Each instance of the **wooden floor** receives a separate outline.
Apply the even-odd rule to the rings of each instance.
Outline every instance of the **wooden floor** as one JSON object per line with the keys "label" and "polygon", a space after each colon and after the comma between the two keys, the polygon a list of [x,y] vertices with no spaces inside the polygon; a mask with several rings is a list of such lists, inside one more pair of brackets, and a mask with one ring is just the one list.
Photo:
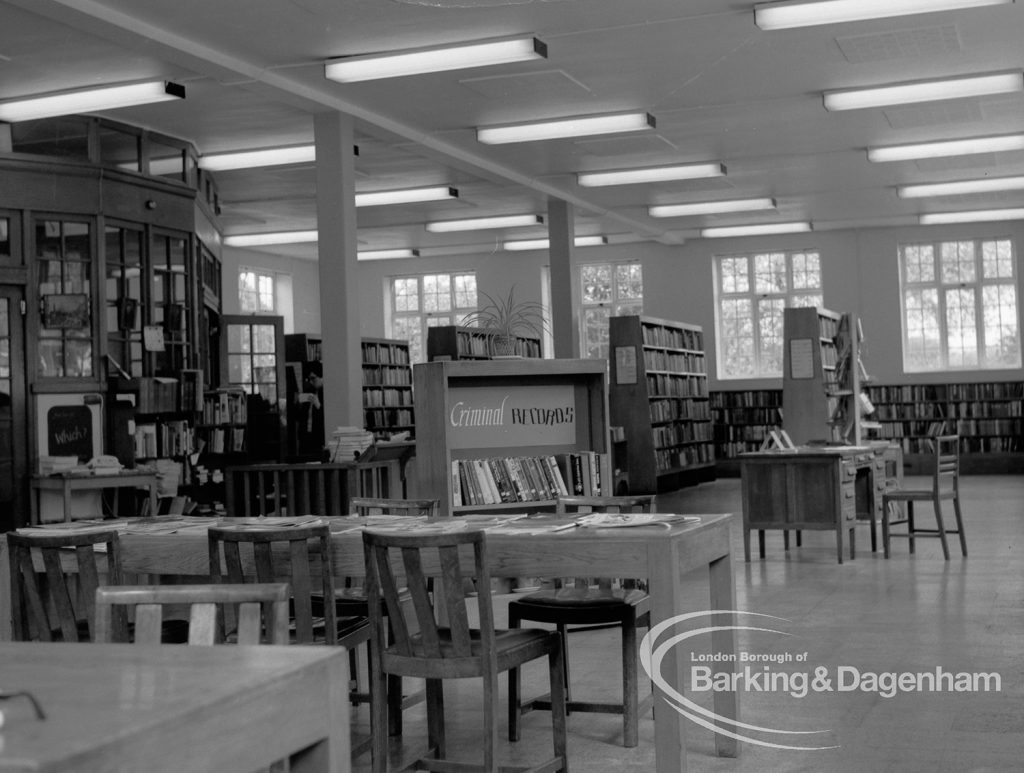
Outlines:
{"label": "wooden floor", "polygon": [[[890,561],[870,552],[867,525],[859,527],[857,559],[837,566],[832,533],[805,533],[803,546],[784,553],[781,533],[768,533],[767,559],[742,562],[739,480],[726,478],[658,498],[661,512],[734,512],[738,516],[733,539],[738,609],[781,617],[770,625],[791,635],[739,632],[739,651],[761,654],[807,653],[807,664],[772,665],[774,672],[822,669],[834,676],[842,666],[865,672],[988,672],[1001,676],[1001,692],[908,692],[884,698],[877,691],[811,692],[801,699],[781,691],[741,693],[742,720],[778,730],[825,730],[816,736],[751,734],[759,739],[789,745],[838,747],[824,751],[780,750],[742,742],[738,759],[715,758],[712,731],[689,724],[688,770],[753,772],[757,771],[952,773],[1023,770],[1024,761],[1024,476],[976,476],[963,479],[962,496],[970,556],[962,560],[952,539],[952,561],[943,561],[938,540],[919,540],[916,555],[909,555],[906,541],[895,542]],[[641,720],[639,748],[621,747],[621,719],[609,715],[575,714],[569,717],[570,768],[577,773],[646,773],[653,770],[653,724],[649,715]],[[571,634],[571,658],[573,693],[578,699],[614,697],[619,689],[618,638],[614,630]],[[446,690],[451,756],[476,760],[479,748],[479,685],[467,680]],[[525,716],[523,741],[503,745],[504,762],[520,764],[544,757],[550,751],[550,721],[546,712]],[[407,732],[392,747],[394,764],[413,754],[426,738],[421,705],[407,711]],[[694,577],[692,606],[679,612],[703,610],[707,584]],[[366,708],[358,708],[353,731],[367,733]],[[547,675],[536,665],[526,677],[539,689]],[[700,705],[710,706],[710,693],[688,693]],[[368,754],[355,760],[355,771],[369,770]],[[498,597],[495,608],[501,624],[506,597]],[[925,524],[932,518],[929,506],[918,510]],[[698,654],[704,645],[685,645]],[[655,710],[672,710],[659,700]]]}

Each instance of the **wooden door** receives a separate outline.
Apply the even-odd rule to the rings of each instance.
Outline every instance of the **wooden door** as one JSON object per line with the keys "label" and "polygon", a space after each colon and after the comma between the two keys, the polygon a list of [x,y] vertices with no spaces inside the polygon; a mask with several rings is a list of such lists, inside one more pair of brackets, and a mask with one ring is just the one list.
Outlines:
{"label": "wooden door", "polygon": [[29,518],[27,483],[28,467],[25,375],[27,371],[22,310],[24,292],[20,286],[0,285],[0,530],[5,531],[27,525]]}
{"label": "wooden door", "polygon": [[248,423],[245,443],[251,461],[280,460],[284,450],[286,415],[285,363],[283,318],[279,316],[239,315],[223,315],[220,322],[221,386],[242,387],[248,396]]}

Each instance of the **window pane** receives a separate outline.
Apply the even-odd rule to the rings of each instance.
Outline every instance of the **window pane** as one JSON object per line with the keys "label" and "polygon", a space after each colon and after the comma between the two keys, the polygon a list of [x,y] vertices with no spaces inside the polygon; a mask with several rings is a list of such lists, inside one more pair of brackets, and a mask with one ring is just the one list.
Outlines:
{"label": "window pane", "polygon": [[642,268],[640,264],[618,264],[616,268],[616,283],[617,297],[621,299],[642,299],[643,293]]}
{"label": "window pane", "polygon": [[977,349],[977,332],[975,324],[975,290],[971,288],[960,288],[945,291],[948,361],[950,368],[974,366],[978,364]]}
{"label": "window pane", "polygon": [[986,286],[983,290],[984,342],[984,363],[987,368],[1007,368],[1020,367],[1021,361],[1017,317],[1016,289],[1012,284]]}
{"label": "window pane", "polygon": [[941,350],[937,291],[933,289],[907,290],[904,297],[905,308],[907,349],[905,356],[907,370],[924,370],[934,368],[941,364]]}
{"label": "window pane", "polygon": [[959,284],[965,282],[973,282],[975,278],[974,261],[974,242],[948,242],[941,245],[941,272],[943,284]]}
{"label": "window pane", "polygon": [[774,253],[754,255],[755,291],[759,293],[774,293],[785,292],[788,288],[786,273],[786,256],[782,253]]}
{"label": "window pane", "polygon": [[723,258],[720,263],[720,272],[722,293],[744,293],[749,291],[749,260],[745,257]]}
{"label": "window pane", "polygon": [[788,305],[795,308],[810,307],[823,307],[823,300],[821,294],[808,294],[804,295],[790,295]]}
{"label": "window pane", "polygon": [[410,350],[410,359],[414,362],[425,362],[425,354],[419,316],[409,317],[396,316],[392,322],[392,333],[396,339],[409,341]]}
{"label": "window pane", "polygon": [[584,324],[584,339],[582,343],[582,357],[587,358],[601,358],[606,356],[608,351],[608,342],[609,328],[608,319],[610,315],[609,310],[604,307],[591,307],[584,310],[583,314]]}
{"label": "window pane", "polygon": [[818,253],[795,253],[792,257],[793,290],[810,289],[821,289],[821,280],[820,259]]}
{"label": "window pane", "polygon": [[603,303],[610,301],[612,297],[612,275],[610,264],[581,266],[580,272],[581,278],[582,299],[584,304]]}
{"label": "window pane", "polygon": [[1012,250],[1009,240],[1002,240],[998,241],[987,241],[982,243],[982,255],[983,275],[984,279],[1009,278],[1014,276]]}
{"label": "window pane", "polygon": [[904,275],[907,283],[931,282],[935,280],[934,261],[934,251],[932,245],[907,245],[903,247],[904,259]]}
{"label": "window pane", "polygon": [[454,277],[455,299],[455,304],[457,308],[464,309],[475,309],[477,306],[477,296],[476,279],[474,274],[463,274]]}
{"label": "window pane", "polygon": [[783,312],[786,302],[782,299],[764,299],[757,302],[757,317],[759,328],[759,372],[764,373],[782,373],[783,357]]}
{"label": "window pane", "polygon": [[423,310],[427,312],[446,311],[451,310],[451,277],[447,275],[429,275],[423,277]]}
{"label": "window pane", "polygon": [[720,316],[721,333],[719,344],[724,377],[743,377],[755,375],[754,342],[754,327],[752,315],[752,301],[748,299],[723,299],[720,308]]}
{"label": "window pane", "polygon": [[394,280],[394,300],[396,312],[419,311],[419,279],[414,277],[412,278],[398,278]]}

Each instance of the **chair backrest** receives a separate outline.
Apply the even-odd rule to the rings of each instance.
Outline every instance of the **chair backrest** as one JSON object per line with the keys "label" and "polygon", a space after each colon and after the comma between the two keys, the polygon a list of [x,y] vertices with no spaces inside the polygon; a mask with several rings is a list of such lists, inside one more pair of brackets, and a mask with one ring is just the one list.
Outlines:
{"label": "chair backrest", "polygon": [[[335,589],[330,557],[330,531],[327,523],[306,526],[271,529],[236,527],[212,527],[208,530],[209,564],[211,577],[214,581],[238,584],[254,581],[260,583],[289,582],[292,590],[292,619],[295,643],[304,644],[322,641],[328,644],[337,644],[337,626],[335,604]],[[318,632],[323,625],[322,637]]]}
{"label": "chair backrest", "polygon": [[122,641],[112,625],[115,610],[119,607],[134,609],[134,642],[138,644],[162,644],[163,616],[166,607],[189,605],[189,645],[212,645],[224,642],[224,608],[230,606],[237,617],[236,644],[251,645],[264,643],[288,645],[288,602],[291,590],[287,583],[255,583],[250,584],[214,584],[102,587],[96,590],[96,622],[95,641],[105,643]]}
{"label": "chair backrest", "polygon": [[[474,596],[480,639],[471,636],[470,617],[467,607],[466,580],[474,580],[476,587],[490,588],[490,576],[487,561],[485,532],[478,530],[439,534],[402,534],[377,532],[367,529],[363,533],[368,599],[383,598],[384,606],[372,602],[368,605],[374,639],[374,652],[382,652],[382,665],[419,660],[433,661],[435,667],[426,672],[437,678],[472,676],[496,672],[494,621],[491,595],[485,591]],[[392,643],[385,648],[385,610],[392,635]],[[472,644],[475,640],[481,643],[480,657],[472,657]],[[446,621],[447,634],[442,633],[438,619]],[[445,608],[439,617],[436,605]],[[413,603],[403,602],[406,593]],[[433,577],[432,593],[429,581]]]}
{"label": "chair backrest", "polygon": [[934,448],[934,454],[932,471],[933,481],[933,490],[937,493],[958,491],[959,475],[959,435],[945,435],[933,438]]}
{"label": "chair backrest", "polygon": [[356,462],[355,467],[354,493],[360,497],[383,498],[399,498],[405,495],[405,483],[403,477],[403,468],[401,459],[370,459]]}
{"label": "chair backrest", "polygon": [[439,499],[400,499],[355,497],[350,500],[350,508],[353,514],[364,516],[371,515],[425,516],[432,517],[438,515],[439,505]]}
{"label": "chair backrest", "polygon": [[556,511],[560,513],[586,512],[631,513],[651,513],[656,512],[655,495],[633,495],[631,496],[594,496],[588,497],[582,496],[560,497],[556,503]]}
{"label": "chair backrest", "polygon": [[343,515],[348,513],[348,501],[353,489],[354,468],[352,464],[317,464],[263,464],[229,467],[225,471],[225,507],[228,515],[244,517],[275,515]]}
{"label": "chair backrest", "polygon": [[[118,533],[112,529],[84,533],[26,534],[8,533],[13,633],[14,640],[24,641],[37,640],[45,641],[62,640],[66,642],[91,641],[95,623],[95,592],[100,583],[100,572],[104,569],[107,583],[118,584],[122,582],[122,565]],[[97,561],[98,551],[105,553],[105,569]],[[121,628],[127,628],[122,615],[114,622]]]}

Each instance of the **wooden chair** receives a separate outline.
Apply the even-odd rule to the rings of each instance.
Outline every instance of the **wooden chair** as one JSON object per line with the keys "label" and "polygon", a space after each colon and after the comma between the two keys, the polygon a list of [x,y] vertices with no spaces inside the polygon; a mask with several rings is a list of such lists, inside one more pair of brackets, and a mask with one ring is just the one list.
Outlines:
{"label": "wooden chair", "polygon": [[[915,552],[915,537],[936,537],[940,539],[945,560],[950,558],[947,534],[958,534],[963,557],[968,555],[960,504],[959,489],[959,438],[956,434],[933,438],[934,448],[931,473],[932,485],[926,489],[893,488],[884,492],[882,504],[882,534],[885,559],[890,557],[890,537],[908,537],[910,554]],[[914,501],[931,501],[936,519],[936,528],[928,529],[917,526],[914,519]],[[952,500],[957,529],[947,529],[943,524],[942,501]],[[891,525],[907,524],[907,532],[891,532]],[[898,506],[905,503],[906,509],[905,518]],[[896,520],[890,520],[890,510],[896,512]]]}
{"label": "wooden chair", "polygon": [[[576,578],[569,583],[556,581],[553,588],[526,595],[508,604],[509,626],[516,629],[523,620],[555,624],[563,650],[568,713],[574,711],[623,714],[623,746],[632,747],[638,745],[638,717],[653,704],[653,696],[647,696],[641,701],[638,696],[637,628],[650,626],[649,596],[635,580],[620,580],[617,588],[611,579]],[[569,626],[603,626],[614,625],[621,629],[622,641],[621,651],[623,700],[619,703],[573,701],[569,684],[568,639]],[[557,512],[654,512],[654,495],[636,496],[578,497],[559,498]],[[509,671],[509,739],[518,740],[521,715],[535,709],[550,710],[552,698],[546,695],[530,700],[521,700],[518,668]]]}
{"label": "wooden chair", "polygon": [[[262,529],[228,526],[208,529],[209,564],[212,581],[239,584],[248,582],[267,583],[285,581],[290,583],[292,592],[289,627],[291,643],[341,645],[351,650],[370,640],[370,629],[366,616],[338,618],[335,581],[332,568],[329,525],[325,523],[305,526]],[[368,740],[362,744],[353,744],[353,754],[358,754],[368,746]]]}
{"label": "wooden chair", "polygon": [[224,608],[229,605],[237,614],[237,629],[230,641],[241,645],[254,645],[262,643],[285,645],[289,643],[288,622],[288,607],[290,588],[287,583],[248,584],[202,584],[184,585],[100,587],[96,591],[97,622],[95,640],[106,643],[119,641],[112,622],[116,609],[134,610],[134,642],[141,644],[163,644],[163,616],[166,607],[186,605],[190,608],[188,645],[211,645],[225,643]]}
{"label": "wooden chair", "polygon": [[230,467],[225,469],[225,508],[228,515],[244,517],[278,515],[342,515],[348,512],[348,501],[353,489],[352,480],[354,469],[352,464],[284,464],[272,463]]}
{"label": "wooden chair", "polygon": [[[350,502],[350,509],[355,515],[434,516],[438,513],[439,503],[438,499],[400,499],[365,497],[354,497]],[[389,729],[392,736],[399,736],[402,731],[402,711],[423,701],[426,695],[421,691],[405,696],[400,675],[388,678]],[[368,616],[368,604],[365,589],[360,585],[355,585],[350,578],[345,578],[344,587],[338,590],[338,616]],[[358,702],[370,702],[370,693],[358,692],[354,695]],[[351,663],[352,674],[357,673],[354,659]]]}
{"label": "wooden chair", "polygon": [[[495,631],[491,595],[483,592],[474,596],[480,629],[470,629],[465,580],[473,579],[481,589],[490,587],[485,532],[476,530],[442,534],[401,534],[363,531],[369,599],[383,595],[384,606],[369,604],[373,648],[379,667],[371,673],[373,756],[373,773],[385,773],[387,764],[385,677],[392,674],[426,679],[429,755],[413,765],[434,771],[475,770],[499,773],[496,758],[498,673],[546,655],[555,707],[552,713],[554,757],[529,770],[550,773],[567,769],[562,652],[556,632],[527,629]],[[443,679],[483,677],[483,765],[445,760]],[[385,610],[395,638],[391,644],[385,638]],[[435,593],[430,594],[428,577],[435,576]],[[406,589],[413,603],[404,602],[402,589]],[[439,625],[437,619],[447,620],[446,628]],[[472,564],[466,551],[472,550]]]}
{"label": "wooden chair", "polygon": [[[117,532],[111,529],[87,533],[67,534],[19,534],[11,531],[7,535],[9,551],[13,633],[14,640],[23,641],[33,640],[75,642],[92,641],[95,630],[95,595],[102,569],[111,585],[123,583],[120,545]],[[126,617],[120,614],[112,623],[121,635],[127,635]],[[98,552],[103,551],[105,568],[97,560]]]}

